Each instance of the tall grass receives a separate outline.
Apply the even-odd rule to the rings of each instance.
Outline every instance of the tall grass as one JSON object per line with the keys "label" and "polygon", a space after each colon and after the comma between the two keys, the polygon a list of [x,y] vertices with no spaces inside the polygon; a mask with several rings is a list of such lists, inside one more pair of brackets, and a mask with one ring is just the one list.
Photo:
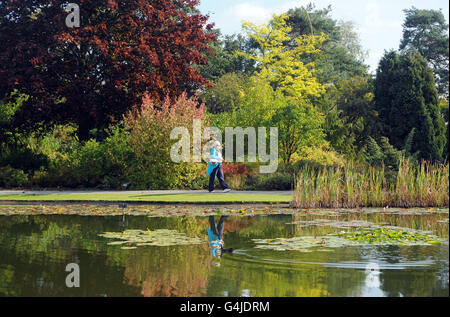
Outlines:
{"label": "tall grass", "polygon": [[399,163],[399,168],[392,181],[388,182],[384,167],[372,167],[362,168],[349,164],[340,168],[325,168],[317,169],[306,166],[301,169],[296,177],[293,206],[299,208],[347,208],[370,207],[441,207],[449,205],[449,164],[434,164],[425,162],[415,165],[407,160],[403,160]]}

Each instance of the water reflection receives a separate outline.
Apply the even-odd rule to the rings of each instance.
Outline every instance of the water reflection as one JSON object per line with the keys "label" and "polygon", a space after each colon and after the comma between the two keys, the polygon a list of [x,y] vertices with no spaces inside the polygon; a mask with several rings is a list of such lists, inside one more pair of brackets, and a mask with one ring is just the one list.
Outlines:
{"label": "water reflection", "polygon": [[[382,246],[341,248],[328,252],[317,250],[311,252],[279,251],[256,249],[251,239],[289,237],[305,235],[322,235],[343,229],[331,226],[303,225],[293,224],[300,217],[289,215],[243,217],[237,216],[221,217],[216,224],[214,216],[194,217],[152,218],[140,216],[108,216],[104,217],[56,216],[0,216],[0,296],[7,296],[365,296],[449,296],[448,244],[439,246]],[[168,229],[175,230],[191,237],[205,237],[205,244],[164,247],[145,246],[132,250],[124,250],[117,246],[110,245],[98,233],[122,231],[126,228],[145,230]],[[431,231],[443,237],[448,237],[448,224],[437,222],[446,215],[433,217],[374,215],[340,215],[339,221],[361,220]],[[81,286],[78,290],[65,287],[65,266],[69,263],[79,263],[81,273]],[[209,241],[222,241],[219,253],[213,252]],[[301,220],[318,220],[318,217],[301,216]],[[225,256],[223,250],[233,249],[233,256]],[[206,234],[205,229],[217,238],[210,240]]]}
{"label": "water reflection", "polygon": [[[223,253],[233,253],[233,248],[225,249],[224,246],[223,234],[224,228],[224,222],[228,216],[221,216],[219,221],[216,225],[215,221],[214,216],[209,216],[209,223],[210,225],[207,229],[208,238],[212,256],[216,258],[221,258]],[[216,265],[219,266],[221,262],[216,262]]]}

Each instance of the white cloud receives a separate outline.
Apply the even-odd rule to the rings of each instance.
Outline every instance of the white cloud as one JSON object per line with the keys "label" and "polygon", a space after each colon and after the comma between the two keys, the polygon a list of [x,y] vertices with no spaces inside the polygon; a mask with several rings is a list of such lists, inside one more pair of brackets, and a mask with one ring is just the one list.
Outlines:
{"label": "white cloud", "polygon": [[259,24],[267,23],[271,18],[273,14],[279,14],[287,12],[290,9],[307,5],[311,0],[294,0],[292,1],[284,2],[280,5],[273,7],[265,7],[261,5],[254,2],[246,2],[240,3],[229,8],[228,13],[232,18],[240,22],[245,21],[249,21],[254,23]]}
{"label": "white cloud", "polygon": [[240,21],[250,21],[254,23],[258,23],[259,24],[264,23],[270,20],[271,14],[271,10],[263,7],[255,3],[248,2],[244,2],[236,5],[230,8],[230,14],[235,18]]}

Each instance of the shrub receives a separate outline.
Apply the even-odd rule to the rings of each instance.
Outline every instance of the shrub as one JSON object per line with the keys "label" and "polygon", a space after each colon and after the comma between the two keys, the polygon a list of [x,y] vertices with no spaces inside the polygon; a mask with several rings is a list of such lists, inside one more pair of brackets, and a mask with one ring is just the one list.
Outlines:
{"label": "shrub", "polygon": [[224,176],[227,177],[234,175],[244,175],[249,176],[250,174],[249,170],[247,168],[244,164],[238,163],[225,163],[224,165],[223,163],[223,168]]}
{"label": "shrub", "polygon": [[38,153],[33,152],[29,147],[17,148],[13,148],[5,147],[0,154],[0,166],[9,166],[13,168],[18,170],[22,170],[26,173],[36,170],[38,170],[43,166],[45,167],[49,165],[49,161],[46,155]]}
{"label": "shrub", "polygon": [[134,155],[128,143],[128,135],[126,131],[118,127],[113,127],[108,130],[106,139],[100,142],[92,139],[83,144],[78,143],[67,148],[64,140],[58,140],[58,136],[45,137],[45,149],[48,155],[54,158],[47,170],[42,169],[35,172],[31,180],[31,184],[35,186],[46,187],[94,187],[112,189],[121,189],[123,183],[128,182],[128,177],[130,162],[134,161]]}
{"label": "shrub", "polygon": [[263,175],[259,175],[252,178],[249,182],[249,186],[253,189],[260,190],[292,190],[294,187],[294,176],[290,174],[284,173],[272,173],[274,174]]}
{"label": "shrub", "polygon": [[[203,105],[199,105],[195,96],[188,99],[184,93],[172,103],[168,98],[162,105],[157,105],[147,96],[143,98],[143,102],[140,108],[136,108],[129,112],[124,119],[125,125],[130,132],[129,142],[132,149],[135,154],[135,163],[133,167],[133,171],[130,175],[132,186],[135,188],[158,189],[173,189],[188,186],[196,176],[199,169],[203,169],[203,163],[189,163],[185,162],[175,163],[171,161],[170,152],[170,147],[175,142],[170,139],[170,134],[173,128],[178,127],[186,127],[188,131],[192,131],[193,119],[203,119]],[[193,147],[191,143],[191,153]]]}
{"label": "shrub", "polygon": [[5,188],[23,187],[23,186],[27,184],[28,180],[28,176],[21,170],[16,169],[8,165],[9,166],[0,167],[0,187]]}

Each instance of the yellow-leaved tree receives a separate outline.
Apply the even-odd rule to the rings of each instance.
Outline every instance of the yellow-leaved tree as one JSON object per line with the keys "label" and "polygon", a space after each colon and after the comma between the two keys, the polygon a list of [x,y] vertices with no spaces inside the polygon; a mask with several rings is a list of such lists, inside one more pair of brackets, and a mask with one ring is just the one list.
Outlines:
{"label": "yellow-leaved tree", "polygon": [[[274,15],[271,21],[266,25],[259,26],[248,22],[243,22],[243,28],[252,39],[258,44],[258,48],[253,50],[249,53],[237,52],[237,54],[249,59],[255,60],[259,67],[259,71],[254,75],[268,81],[275,90],[283,93],[286,97],[291,98],[297,101],[306,101],[313,97],[318,97],[325,92],[325,86],[319,82],[315,75],[317,70],[314,61],[304,62],[305,58],[302,57],[320,53],[320,49],[322,44],[326,39],[324,34],[314,36],[312,35],[303,35],[298,37],[293,40],[288,36],[292,29],[286,22],[287,16],[283,14],[281,15]],[[287,45],[292,42],[295,41],[295,45]]]}

